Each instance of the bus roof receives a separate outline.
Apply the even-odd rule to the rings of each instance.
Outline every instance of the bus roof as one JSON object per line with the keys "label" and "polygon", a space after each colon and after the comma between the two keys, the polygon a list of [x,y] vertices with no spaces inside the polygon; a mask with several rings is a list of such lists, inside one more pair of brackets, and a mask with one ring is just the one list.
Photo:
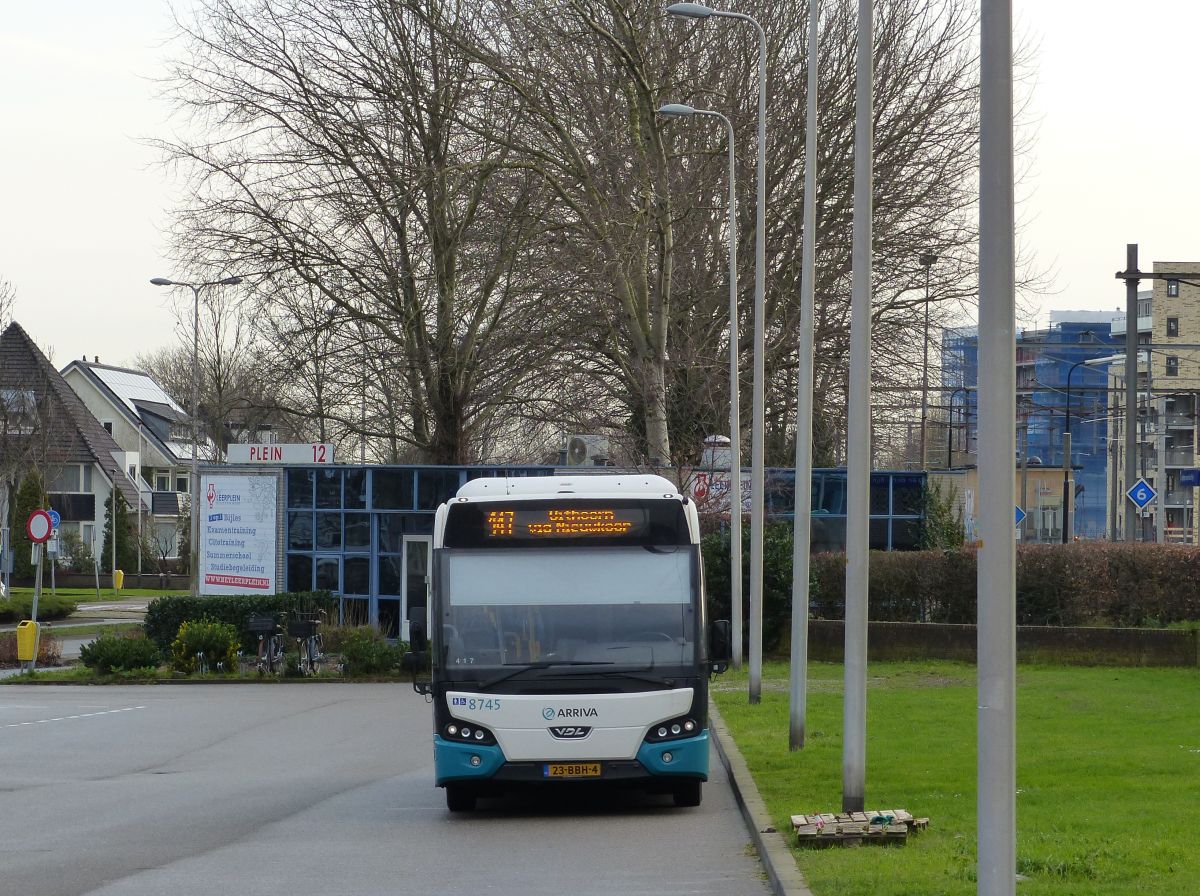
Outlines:
{"label": "bus roof", "polygon": [[480,478],[469,481],[458,490],[457,498],[495,498],[510,497],[533,498],[551,498],[563,495],[571,495],[583,498],[621,496],[681,497],[678,488],[666,478],[657,475],[633,473],[614,475],[541,476]]}

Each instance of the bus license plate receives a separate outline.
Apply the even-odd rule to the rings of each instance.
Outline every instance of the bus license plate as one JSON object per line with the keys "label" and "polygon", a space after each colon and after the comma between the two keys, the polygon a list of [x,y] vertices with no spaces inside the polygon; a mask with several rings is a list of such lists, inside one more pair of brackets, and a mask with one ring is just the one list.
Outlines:
{"label": "bus license plate", "polygon": [[592,778],[601,776],[601,763],[549,763],[544,766],[544,778]]}

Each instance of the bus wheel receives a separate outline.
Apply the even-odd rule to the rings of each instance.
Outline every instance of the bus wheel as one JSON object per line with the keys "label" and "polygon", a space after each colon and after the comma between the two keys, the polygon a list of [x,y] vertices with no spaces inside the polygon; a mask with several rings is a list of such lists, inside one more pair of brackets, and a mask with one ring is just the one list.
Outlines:
{"label": "bus wheel", "polygon": [[447,808],[452,812],[469,812],[474,810],[476,802],[476,794],[464,784],[447,784],[445,788]]}
{"label": "bus wheel", "polygon": [[701,804],[702,792],[702,782],[697,779],[691,779],[675,784],[673,791],[674,806],[679,807],[696,807]]}

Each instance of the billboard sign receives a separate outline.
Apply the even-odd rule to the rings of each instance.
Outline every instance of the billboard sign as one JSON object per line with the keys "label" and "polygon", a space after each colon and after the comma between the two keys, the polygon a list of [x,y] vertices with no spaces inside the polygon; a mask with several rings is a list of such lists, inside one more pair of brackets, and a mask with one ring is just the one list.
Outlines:
{"label": "billboard sign", "polygon": [[200,594],[247,594],[276,592],[276,505],[277,481],[274,475],[202,475],[200,513]]}

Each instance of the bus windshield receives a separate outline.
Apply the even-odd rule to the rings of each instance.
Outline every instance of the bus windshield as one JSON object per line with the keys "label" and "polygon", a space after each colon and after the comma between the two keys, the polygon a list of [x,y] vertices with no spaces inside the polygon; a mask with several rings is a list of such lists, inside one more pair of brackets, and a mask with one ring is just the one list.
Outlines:
{"label": "bus windshield", "polygon": [[686,665],[695,662],[695,619],[693,551],[684,546],[656,547],[627,547],[446,551],[442,565],[445,658],[447,666],[508,666],[534,663],[611,664],[647,669],[665,665]]}

